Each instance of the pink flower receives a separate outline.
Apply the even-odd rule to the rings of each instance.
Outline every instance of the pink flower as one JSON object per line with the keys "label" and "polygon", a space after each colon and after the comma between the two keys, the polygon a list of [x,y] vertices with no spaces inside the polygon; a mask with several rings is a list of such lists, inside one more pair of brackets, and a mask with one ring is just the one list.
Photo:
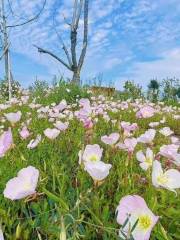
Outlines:
{"label": "pink flower", "polygon": [[119,133],[113,133],[108,136],[106,135],[101,137],[101,141],[106,144],[110,145],[114,145],[118,140],[120,136]]}
{"label": "pink flower", "polygon": [[146,106],[142,107],[136,114],[136,117],[139,118],[149,118],[153,116],[154,116],[155,111],[154,108],[153,108],[150,106]]}
{"label": "pink flower", "polygon": [[124,135],[126,136],[130,136],[131,134],[131,132],[135,131],[138,127],[137,123],[130,124],[129,122],[122,121],[120,124],[121,126],[124,130]]}
{"label": "pink flower", "polygon": [[16,177],[12,179],[7,182],[6,187],[3,193],[5,197],[12,200],[16,200],[24,198],[37,192],[35,191],[38,181],[39,175],[39,171],[35,168],[31,166],[29,166],[29,167],[21,169],[18,173],[17,177]]}
{"label": "pink flower", "polygon": [[90,102],[89,99],[85,98],[83,98],[79,100],[79,103],[81,107],[85,108],[90,106]]}
{"label": "pink flower", "polygon": [[91,119],[87,118],[87,119],[82,120],[84,128],[89,129],[91,129],[93,127],[93,123]]}
{"label": "pink flower", "polygon": [[46,128],[48,129],[44,130],[44,133],[46,137],[52,140],[58,137],[60,133],[60,130],[59,130],[55,128],[51,129],[52,128]]}
{"label": "pink flower", "polygon": [[63,111],[67,106],[67,104],[66,100],[62,100],[58,105],[53,108],[54,111],[57,112]]}
{"label": "pink flower", "polygon": [[0,158],[4,156],[7,151],[12,147],[13,143],[13,139],[11,130],[9,127],[9,130],[3,133],[0,137]]}
{"label": "pink flower", "polygon": [[153,141],[156,134],[156,130],[152,129],[147,130],[144,134],[143,134],[139,137],[137,139],[138,142],[149,144],[153,142],[151,141]]}
{"label": "pink flower", "polygon": [[30,135],[30,133],[26,126],[24,126],[20,132],[20,135],[22,139],[27,139]]}
{"label": "pink flower", "polygon": [[122,237],[124,233],[127,237],[129,231],[129,227],[132,228],[137,221],[139,221],[138,222],[135,228],[132,232],[131,234],[132,234],[134,240],[149,240],[151,233],[151,232],[153,228],[157,222],[159,217],[154,215],[153,213],[148,207],[146,203],[143,198],[137,195],[129,195],[122,198],[117,208],[117,221],[120,225],[124,225],[124,224],[128,218],[129,220],[128,222],[122,230],[121,228],[119,233],[120,237]]}
{"label": "pink flower", "polygon": [[160,150],[159,154],[169,159],[174,161],[174,163],[178,166],[180,166],[180,153],[178,153],[179,146],[174,144],[169,144],[171,145],[163,145],[160,149]]}
{"label": "pink flower", "polygon": [[135,138],[126,138],[124,141],[124,143],[120,143],[116,144],[116,148],[117,147],[121,149],[125,150],[131,153],[133,152],[137,144],[137,139]]}
{"label": "pink flower", "polygon": [[16,123],[19,121],[20,121],[22,114],[19,110],[18,112],[13,113],[13,112],[5,114],[4,114],[6,118],[10,123],[14,125]]}
{"label": "pink flower", "polygon": [[58,130],[63,131],[64,131],[68,128],[69,124],[68,122],[62,123],[64,122],[58,121],[55,123],[54,124],[54,125]]}

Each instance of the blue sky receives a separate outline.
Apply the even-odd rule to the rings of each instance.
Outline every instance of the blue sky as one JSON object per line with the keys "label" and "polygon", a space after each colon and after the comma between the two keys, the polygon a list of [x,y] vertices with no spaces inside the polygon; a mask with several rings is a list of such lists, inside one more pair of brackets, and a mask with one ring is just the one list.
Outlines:
{"label": "blue sky", "polygon": [[[133,80],[145,87],[152,78],[162,79],[168,77],[180,77],[180,0],[90,0],[89,39],[89,45],[86,59],[82,73],[82,77],[85,81],[94,77],[103,72],[104,85],[111,81],[118,89],[122,88],[123,84],[126,80]],[[37,77],[44,80],[51,81],[54,75],[62,75],[71,77],[71,73],[50,57],[46,55],[40,55],[32,45],[35,44],[53,51],[60,56],[65,59],[61,45],[57,35],[54,29],[53,18],[53,14],[55,21],[57,30],[69,48],[68,31],[68,26],[64,22],[64,17],[69,21],[71,17],[73,0],[47,0],[47,4],[43,13],[38,21],[26,26],[12,30],[10,34],[11,44],[11,57],[14,76],[19,81],[25,86],[31,84]],[[43,0],[30,1],[28,0],[11,0],[14,11],[25,18],[32,17],[42,4]],[[3,76],[2,62],[0,68],[0,75]],[[80,27],[79,32],[82,32],[82,21],[80,21]],[[81,44],[82,39],[80,36],[79,45]],[[11,22],[16,20],[10,19]]]}

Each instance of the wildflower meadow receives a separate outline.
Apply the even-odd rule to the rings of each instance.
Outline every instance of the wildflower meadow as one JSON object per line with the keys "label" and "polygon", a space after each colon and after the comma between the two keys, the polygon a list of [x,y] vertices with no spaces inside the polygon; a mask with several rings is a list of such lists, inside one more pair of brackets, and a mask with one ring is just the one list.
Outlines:
{"label": "wildflower meadow", "polygon": [[150,239],[165,240],[180,239],[179,220],[180,155],[179,151],[180,143],[180,110],[179,105],[167,105],[163,102],[153,103],[147,100],[139,99],[122,101],[116,95],[111,96],[95,94],[88,88],[81,88],[70,84],[64,83],[58,87],[45,89],[42,95],[34,95],[34,92],[20,89],[17,97],[0,103],[0,120],[1,124],[0,143],[0,214],[1,232],[0,239],[58,239],[62,240],[71,239],[123,239],[146,240]]}

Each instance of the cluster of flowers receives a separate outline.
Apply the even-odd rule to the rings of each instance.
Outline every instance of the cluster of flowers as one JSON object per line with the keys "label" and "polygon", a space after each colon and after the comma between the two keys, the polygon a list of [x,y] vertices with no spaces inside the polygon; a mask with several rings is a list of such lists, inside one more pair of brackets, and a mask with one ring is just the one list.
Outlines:
{"label": "cluster of flowers", "polygon": [[[173,131],[167,126],[160,129],[159,133],[170,140],[171,144],[161,146],[159,152],[155,154],[153,151],[153,141],[158,131],[154,128],[165,123],[167,119],[163,118],[158,122],[151,122],[147,131],[135,139],[134,134],[139,127],[137,123],[133,123],[122,121],[118,123],[116,119],[112,119],[108,114],[108,110],[115,113],[120,110],[125,111],[129,108],[136,113],[137,119],[142,118],[149,118],[153,116],[157,113],[172,112],[174,119],[179,119],[180,117],[177,113],[177,108],[163,106],[163,102],[155,107],[149,103],[142,103],[138,100],[134,102],[107,101],[102,95],[97,98],[91,97],[92,105],[89,99],[81,99],[79,102],[80,109],[75,111],[71,110],[78,107],[78,103],[68,105],[64,99],[58,104],[53,103],[51,106],[43,106],[34,102],[29,103],[29,95],[23,95],[20,100],[13,99],[5,104],[0,104],[0,110],[6,110],[14,104],[21,106],[24,104],[28,104],[29,108],[36,110],[38,119],[48,118],[53,127],[44,130],[44,134],[48,139],[53,140],[58,137],[61,132],[67,130],[69,125],[69,121],[76,118],[82,123],[85,129],[92,129],[97,122],[100,115],[104,120],[113,124],[118,124],[119,128],[119,132],[115,132],[101,137],[101,141],[112,148],[127,151],[129,162],[134,153],[136,147],[138,143],[144,144],[145,149],[136,152],[136,157],[141,168],[145,171],[150,171],[153,186],[158,188],[161,187],[176,192],[175,189],[180,188],[180,174],[178,169],[168,167],[174,164],[178,168],[180,165],[180,153],[178,152],[180,145],[179,139],[173,135]],[[151,232],[159,217],[154,215],[148,207],[143,198],[137,195],[128,195],[121,199],[117,208],[117,221],[122,227],[119,232],[120,237],[123,238],[132,235],[135,240],[149,240]],[[103,155],[103,149],[97,144],[87,144],[85,148],[79,151],[79,163],[83,170],[87,172],[92,178],[96,186],[100,186],[109,174],[113,165],[102,161]],[[39,175],[39,170],[32,166],[29,166],[20,170],[15,178],[8,181],[3,193],[6,198],[13,200],[18,200],[23,198],[30,197],[36,193]],[[22,119],[22,113],[19,111],[4,114],[1,118],[1,123],[9,121],[11,125],[7,131],[3,130],[0,136],[0,158],[4,157],[7,152],[14,146],[12,133],[11,129]],[[28,119],[22,123],[19,133],[22,140],[28,139],[32,134],[29,128],[31,121],[31,112],[27,112]],[[27,144],[27,149],[34,149],[42,140],[42,135],[39,134]],[[165,157],[168,169],[164,171],[160,160],[160,156]],[[66,123],[61,120],[66,118]],[[3,234],[1,234],[0,239],[3,239]],[[135,226],[132,232],[133,225]]]}

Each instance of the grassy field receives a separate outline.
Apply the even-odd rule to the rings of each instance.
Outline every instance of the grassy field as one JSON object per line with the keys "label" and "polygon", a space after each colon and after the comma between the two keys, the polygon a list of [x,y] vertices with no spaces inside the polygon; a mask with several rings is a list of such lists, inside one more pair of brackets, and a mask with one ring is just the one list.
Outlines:
{"label": "grassy field", "polygon": [[[161,121],[165,116],[165,121],[155,128],[157,132],[151,148],[156,155],[159,151],[161,146],[165,144],[171,144],[170,137],[163,136],[158,130],[169,126],[176,136],[180,136],[180,119],[174,119],[174,115],[180,115],[179,106],[167,108],[159,103],[153,106],[157,111],[152,117],[137,119],[136,114],[137,108],[131,103],[126,103],[128,108],[123,108],[123,103],[119,100],[96,96],[92,98],[92,94],[69,86],[64,88],[51,91],[44,97],[44,93],[39,93],[39,98],[36,97],[36,102],[42,105],[32,106],[32,102],[35,96],[31,96],[27,103],[21,104],[21,100],[5,109],[0,111],[1,126],[6,130],[11,127],[14,145],[0,160],[0,220],[5,239],[33,240],[44,239],[52,240],[59,239],[63,240],[67,239],[106,240],[120,239],[119,234],[120,225],[117,223],[115,211],[122,197],[135,194],[143,197],[150,209],[159,219],[152,231],[150,239],[155,240],[180,240],[180,213],[179,209],[180,203],[179,190],[175,193],[166,189],[153,187],[151,176],[151,169],[147,171],[142,170],[136,158],[136,151],[147,149],[144,143],[138,143],[130,159],[127,151],[102,143],[101,137],[115,132],[120,134],[119,142],[124,140],[123,131],[119,126],[121,121],[126,121],[132,123],[137,123],[138,127],[133,136],[137,138],[150,128],[148,123]],[[3,192],[8,181],[17,175],[18,171],[28,166],[32,166],[38,169],[40,173],[36,191],[41,194],[31,201],[27,198],[13,201],[3,196]],[[103,150],[102,161],[113,165],[108,175],[98,187],[83,166],[79,164],[78,152],[85,148],[87,144],[98,144]],[[90,128],[84,127],[83,122],[77,118],[75,112],[80,109],[79,102],[80,98],[90,98],[92,111],[89,117],[93,124]],[[70,123],[66,131],[61,131],[58,137],[53,140],[47,138],[44,134],[44,130],[48,128],[54,128],[53,123],[57,120]],[[22,111],[22,118],[13,126],[5,119],[4,113]],[[51,115],[53,107],[65,98],[68,104],[59,116]],[[27,144],[39,134],[43,137],[35,149],[27,149]],[[27,126],[31,134],[26,140],[21,138],[19,132],[23,123]],[[167,158],[159,157],[164,169]],[[48,106],[48,112],[43,112],[41,106]],[[94,109],[102,109],[103,114],[98,114]],[[171,168],[178,168],[174,163]]]}

